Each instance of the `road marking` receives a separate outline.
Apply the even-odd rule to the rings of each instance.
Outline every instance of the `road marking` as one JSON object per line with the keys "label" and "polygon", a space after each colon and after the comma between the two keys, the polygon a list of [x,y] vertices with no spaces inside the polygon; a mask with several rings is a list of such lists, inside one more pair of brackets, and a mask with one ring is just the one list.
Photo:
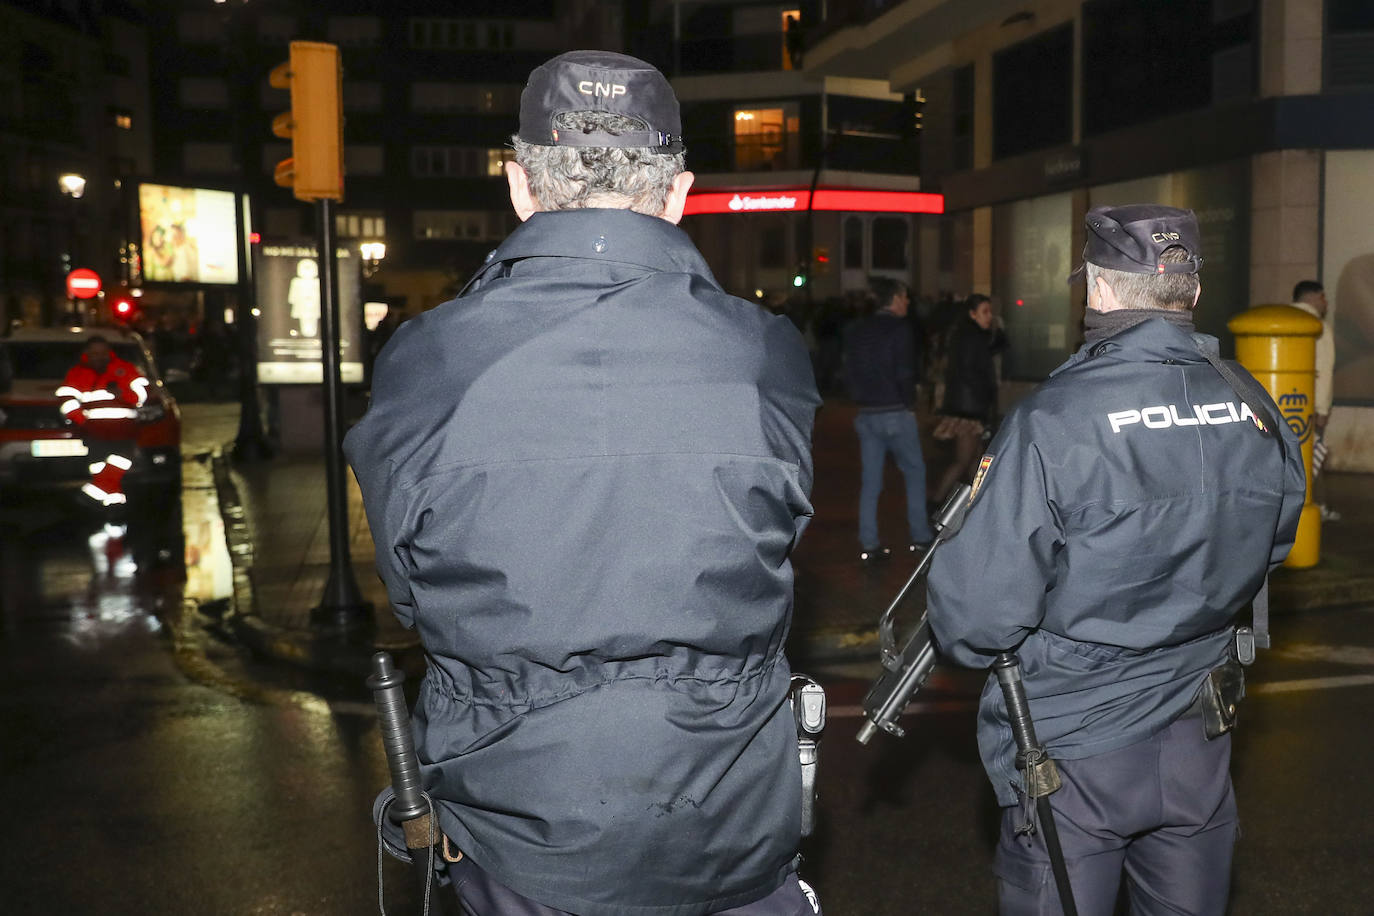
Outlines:
{"label": "road marking", "polygon": [[1299,643],[1290,645],[1286,644],[1278,648],[1274,654],[1285,659],[1304,661],[1318,661],[1339,664],[1374,667],[1374,648],[1365,646],[1343,645],[1328,645]]}
{"label": "road marking", "polygon": [[1346,687],[1374,685],[1374,674],[1364,674],[1322,678],[1303,679],[1265,683],[1247,687],[1247,693],[1262,694],[1275,694],[1308,691]]}

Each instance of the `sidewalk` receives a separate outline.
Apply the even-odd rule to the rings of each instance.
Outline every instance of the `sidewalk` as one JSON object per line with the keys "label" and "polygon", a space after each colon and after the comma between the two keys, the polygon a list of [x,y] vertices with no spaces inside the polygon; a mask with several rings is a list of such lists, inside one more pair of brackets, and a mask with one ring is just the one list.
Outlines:
{"label": "sidewalk", "polygon": [[[373,651],[389,650],[414,671],[423,665],[416,636],[397,624],[373,565],[373,546],[356,485],[348,475],[350,547],[355,576],[365,598],[373,604],[374,628],[352,638],[321,631],[310,624],[310,611],[322,595],[329,562],[323,459],[279,458],[260,464],[236,466],[220,455],[214,461],[216,486],[235,569],[234,603],[226,619],[239,639],[263,656],[313,669],[363,675]],[[819,412],[814,440],[816,471],[813,498],[815,516],[795,554],[796,610],[788,654],[805,661],[876,658],[876,621],[915,565],[895,552],[893,561],[870,568],[857,559],[858,444],[852,428],[853,406],[833,399]],[[1274,615],[1374,601],[1374,476],[1338,473],[1324,482],[1327,500],[1343,517],[1323,526],[1322,562],[1310,571],[1281,570],[1273,577],[1271,601]],[[880,510],[880,527],[887,542],[895,548],[905,546],[904,490],[900,474],[889,464]],[[926,441],[927,474],[932,480],[949,459],[944,444]],[[904,619],[913,620],[924,597],[919,588]]]}

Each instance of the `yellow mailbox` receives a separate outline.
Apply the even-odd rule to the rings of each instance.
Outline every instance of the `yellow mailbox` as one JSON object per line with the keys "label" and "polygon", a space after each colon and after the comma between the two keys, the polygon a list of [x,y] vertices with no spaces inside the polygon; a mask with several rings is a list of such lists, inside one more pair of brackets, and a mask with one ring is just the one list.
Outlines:
{"label": "yellow mailbox", "polygon": [[1236,358],[1270,393],[1280,410],[1280,421],[1286,423],[1300,441],[1307,478],[1307,492],[1294,545],[1285,564],[1296,569],[1316,566],[1320,557],[1320,512],[1312,497],[1312,453],[1314,440],[1315,340],[1323,331],[1322,321],[1304,311],[1287,305],[1265,305],[1250,309],[1237,315],[1228,322],[1228,328],[1236,338]]}

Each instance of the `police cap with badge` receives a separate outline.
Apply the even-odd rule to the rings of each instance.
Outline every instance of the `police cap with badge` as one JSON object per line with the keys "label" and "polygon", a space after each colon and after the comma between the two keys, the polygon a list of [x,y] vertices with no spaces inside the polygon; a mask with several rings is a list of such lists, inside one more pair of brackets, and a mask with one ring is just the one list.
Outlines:
{"label": "police cap with badge", "polygon": [[[577,50],[560,54],[533,70],[521,95],[519,139],[534,145],[612,148],[649,148],[659,153],[684,152],[679,103],[666,77],[651,64],[629,55],[597,50]],[[635,119],[643,125],[643,129],[617,132],[568,130],[555,125],[557,115],[579,111],[602,111]]]}
{"label": "police cap with badge", "polygon": [[[1116,207],[1095,207],[1085,215],[1085,241],[1082,263],[1067,278],[1071,284],[1081,277],[1088,262],[1103,268],[1132,273],[1153,274],[1199,273],[1203,263],[1198,222],[1192,210],[1156,205],[1129,205]],[[1166,263],[1161,259],[1165,250],[1176,247],[1184,249],[1188,256],[1184,261]]]}

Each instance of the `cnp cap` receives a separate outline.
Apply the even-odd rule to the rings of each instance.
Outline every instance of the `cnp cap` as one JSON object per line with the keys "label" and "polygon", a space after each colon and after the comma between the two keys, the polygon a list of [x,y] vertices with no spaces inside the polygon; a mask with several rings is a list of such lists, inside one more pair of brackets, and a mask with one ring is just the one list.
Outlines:
{"label": "cnp cap", "polygon": [[[1148,274],[1199,273],[1203,262],[1200,253],[1200,234],[1197,219],[1192,210],[1155,205],[1131,205],[1118,207],[1096,207],[1085,215],[1085,243],[1082,263],[1068,278],[1071,284],[1083,274],[1086,263],[1126,272]],[[1173,247],[1182,247],[1188,255],[1185,261],[1165,263],[1160,259],[1164,251]]]}
{"label": "cnp cap", "polygon": [[[663,74],[645,61],[623,54],[591,50],[564,52],[533,70],[521,95],[519,138],[534,145],[592,147],[651,148],[658,152],[676,153],[684,151],[679,105],[673,90]],[[601,131],[586,132],[555,127],[555,115],[575,111],[603,111],[638,119],[646,128],[612,134]]]}

